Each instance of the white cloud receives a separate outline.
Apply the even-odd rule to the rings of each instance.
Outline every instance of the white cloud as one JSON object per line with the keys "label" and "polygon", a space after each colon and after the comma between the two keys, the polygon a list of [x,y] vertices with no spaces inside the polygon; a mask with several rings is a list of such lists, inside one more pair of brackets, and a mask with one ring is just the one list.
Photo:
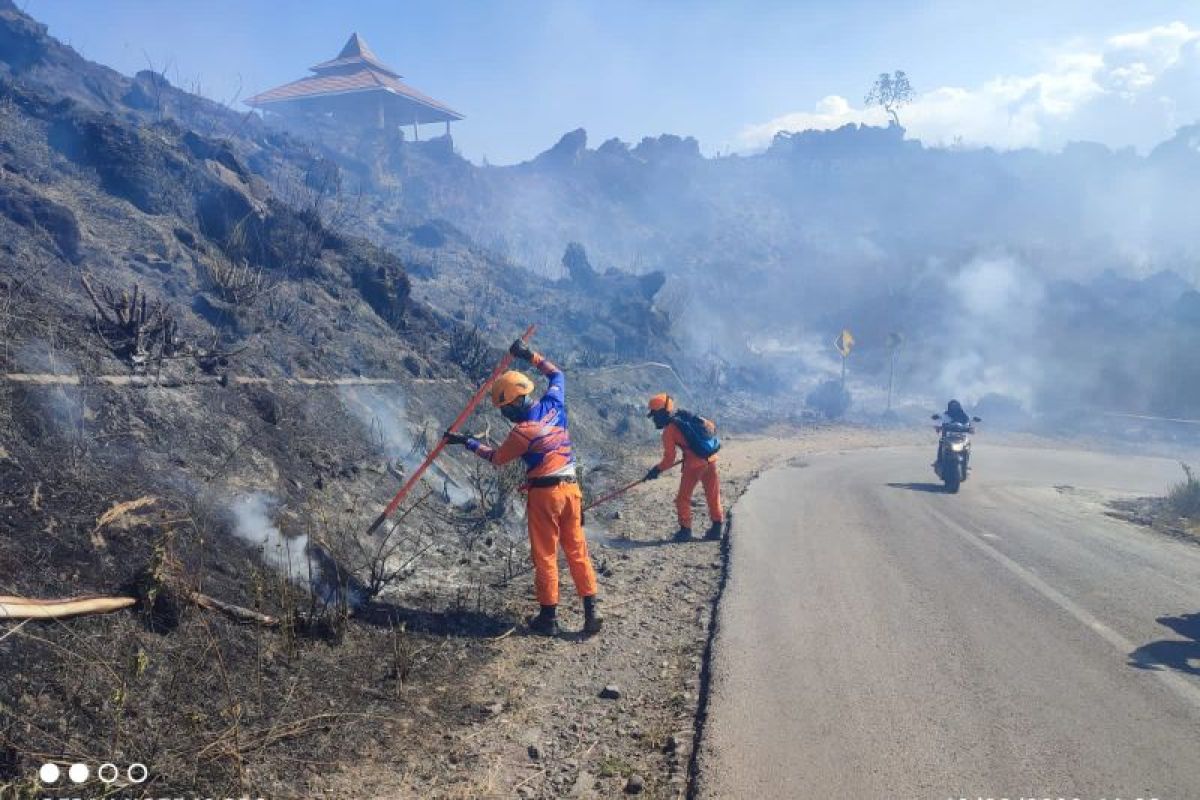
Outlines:
{"label": "white cloud", "polygon": [[[1046,70],[1030,75],[1000,75],[974,88],[943,86],[918,94],[913,103],[899,112],[909,135],[932,145],[959,143],[970,146],[1058,148],[1070,140],[1089,139],[1117,147],[1132,145],[1145,150],[1173,134],[1176,127],[1200,119],[1200,32],[1179,21],[1113,36],[1088,49],[1066,48],[1049,59]],[[856,107],[839,95],[824,97],[811,111],[796,111],[765,122],[745,126],[737,137],[745,148],[765,147],[777,132],[836,128],[849,123],[884,125],[888,119],[881,109]]]}

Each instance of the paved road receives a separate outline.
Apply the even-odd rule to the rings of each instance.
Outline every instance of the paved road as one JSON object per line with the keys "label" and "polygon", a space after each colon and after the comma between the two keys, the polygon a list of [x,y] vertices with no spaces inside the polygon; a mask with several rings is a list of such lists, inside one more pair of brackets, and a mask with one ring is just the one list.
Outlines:
{"label": "paved road", "polygon": [[702,797],[801,798],[958,798],[963,797],[1200,798],[1200,548],[1104,516],[1104,500],[1115,495],[1159,493],[1182,476],[1176,462],[1063,451],[991,447],[978,443],[971,479],[955,497],[936,491],[928,451],[903,448],[830,454],[768,473],[753,484],[736,509],[730,577],[719,613],[710,712],[700,759]]}

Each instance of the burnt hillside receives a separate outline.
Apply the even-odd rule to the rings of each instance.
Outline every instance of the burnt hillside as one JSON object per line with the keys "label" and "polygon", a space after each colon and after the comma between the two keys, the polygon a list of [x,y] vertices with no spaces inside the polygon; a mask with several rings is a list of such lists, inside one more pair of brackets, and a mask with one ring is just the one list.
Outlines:
{"label": "burnt hillside", "polygon": [[[586,130],[570,131],[537,157],[511,166],[475,165],[458,156],[447,138],[423,142],[329,130],[307,131],[363,194],[363,213],[355,216],[356,229],[391,248],[406,248],[416,219],[436,218],[487,247],[491,257],[528,266],[548,285],[562,280],[561,255],[572,242],[583,244],[595,269],[664,276],[653,307],[671,319],[672,359],[699,385],[714,387],[718,398],[747,389],[799,396],[841,370],[829,343],[844,326],[854,330],[859,345],[849,375],[868,401],[858,412],[882,411],[890,361],[888,336],[900,333],[906,345],[896,371],[909,402],[927,405],[958,394],[973,402],[997,394],[1033,415],[1115,413],[1197,417],[1197,379],[1177,367],[1194,338],[1194,328],[1179,338],[1169,322],[1197,289],[1200,255],[1189,208],[1200,183],[1197,126],[1185,120],[1175,135],[1145,155],[1086,142],[1072,142],[1059,151],[973,149],[911,140],[899,126],[780,133],[761,153],[705,157],[693,138],[668,134],[632,141],[589,142]],[[1126,289],[1153,303],[1081,322],[1076,309],[1121,306]],[[445,283],[416,278],[417,292],[452,309]],[[1156,342],[1146,360],[1130,352],[1131,329]],[[491,272],[466,269],[466,285],[480,286]]]}
{"label": "burnt hillside", "polygon": [[[514,622],[512,580],[527,561],[521,521],[505,515],[515,497],[515,478],[462,458],[442,458],[396,528],[371,539],[363,531],[501,354],[499,348],[531,321],[543,324],[536,343],[566,364],[604,364],[670,349],[669,320],[653,310],[654,281],[588,272],[550,286],[446,226],[421,219],[405,220],[395,248],[385,249],[355,232],[359,200],[346,190],[342,170],[313,148],[145,74],[130,79],[81,59],[5,1],[0,20],[0,595],[39,598],[100,594],[137,597],[136,612],[24,627],[0,641],[0,786],[24,790],[43,758],[154,763],[153,791],[294,792],[323,765],[370,757],[384,737],[394,749],[412,741],[414,781],[425,766],[418,752],[432,719],[441,730],[473,721],[470,680],[489,652],[486,642]],[[626,429],[645,385],[627,382],[615,400],[601,378],[573,390],[577,435],[591,469],[616,463],[608,437]],[[198,596],[271,617],[266,628],[201,607]],[[471,420],[473,430],[503,435],[493,413]],[[604,413],[591,413],[593,392],[604,396]]]}

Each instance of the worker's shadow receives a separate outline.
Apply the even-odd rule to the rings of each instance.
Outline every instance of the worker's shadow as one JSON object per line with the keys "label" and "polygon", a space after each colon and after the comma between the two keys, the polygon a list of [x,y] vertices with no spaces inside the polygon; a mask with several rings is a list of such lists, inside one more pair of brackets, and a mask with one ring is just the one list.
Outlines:
{"label": "worker's shadow", "polygon": [[364,624],[390,629],[399,628],[402,624],[407,632],[461,638],[494,638],[511,630],[516,623],[512,619],[479,611],[461,610],[449,610],[441,612],[410,608],[382,602],[368,602],[354,610],[353,619]]}
{"label": "worker's shadow", "polygon": [[1153,670],[1172,669],[1191,675],[1200,675],[1200,612],[1173,617],[1168,615],[1155,620],[1186,639],[1164,639],[1145,644],[1129,654],[1129,665],[1139,669]]}
{"label": "worker's shadow", "polygon": [[891,488],[904,489],[917,492],[940,493],[944,493],[945,489],[943,484],[922,482],[913,482],[901,483],[897,482],[895,483],[887,483],[886,485]]}

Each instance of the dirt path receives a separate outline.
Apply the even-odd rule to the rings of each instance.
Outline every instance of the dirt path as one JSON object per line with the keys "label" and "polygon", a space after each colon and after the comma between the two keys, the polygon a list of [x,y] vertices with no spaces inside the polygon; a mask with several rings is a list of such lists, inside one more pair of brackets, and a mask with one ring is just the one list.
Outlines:
{"label": "dirt path", "polygon": [[[606,630],[591,640],[578,637],[582,614],[566,579],[559,619],[566,633],[549,641],[515,632],[490,644],[495,655],[462,694],[464,717],[474,722],[449,727],[438,741],[429,741],[420,759],[430,762],[417,778],[382,764],[345,771],[333,787],[381,796],[496,797],[613,797],[641,786],[641,797],[685,797],[700,695],[701,671],[715,599],[725,569],[720,545],[708,541],[679,545],[668,541],[676,526],[672,501],[678,478],[674,472],[589,515],[587,527],[600,577]],[[732,505],[736,537],[736,499],[761,471],[819,452],[926,441],[919,433],[886,434],[859,428],[826,428],[727,440],[721,456],[722,487],[727,508]],[[516,578],[510,588],[512,607],[527,613],[534,609],[530,575]],[[635,479],[658,455],[650,449],[630,459],[626,481]],[[694,499],[697,521],[705,518],[699,490]],[[602,689],[615,685],[618,698],[601,698]],[[410,751],[404,761],[418,760]]]}

